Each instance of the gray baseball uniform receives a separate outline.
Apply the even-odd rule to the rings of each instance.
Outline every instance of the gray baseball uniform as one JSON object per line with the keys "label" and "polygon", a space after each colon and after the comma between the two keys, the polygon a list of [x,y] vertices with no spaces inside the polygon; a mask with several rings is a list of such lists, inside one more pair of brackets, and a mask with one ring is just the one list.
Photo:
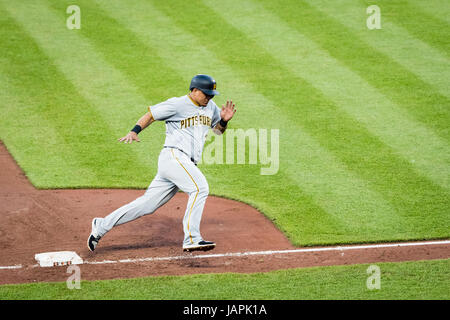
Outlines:
{"label": "gray baseball uniform", "polygon": [[200,224],[204,207],[209,191],[207,180],[200,170],[196,165],[201,158],[204,145],[208,131],[220,121],[220,110],[211,99],[206,106],[197,106],[188,95],[172,98],[148,108],[155,120],[166,121],[166,136],[164,147],[160,153],[158,161],[158,172],[146,191],[144,195],[116,210],[104,218],[97,218],[96,223],[98,234],[102,237],[115,226],[132,221],[140,217],[154,212],[172,198],[179,189],[189,195],[188,201],[183,221],[184,237],[183,245],[193,244],[203,240],[200,231]]}

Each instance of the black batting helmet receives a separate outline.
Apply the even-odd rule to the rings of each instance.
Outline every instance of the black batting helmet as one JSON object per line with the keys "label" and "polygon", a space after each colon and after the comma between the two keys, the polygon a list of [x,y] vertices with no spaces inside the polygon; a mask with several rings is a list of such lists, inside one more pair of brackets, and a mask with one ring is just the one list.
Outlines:
{"label": "black batting helmet", "polygon": [[194,88],[196,88],[200,90],[207,95],[212,96],[219,95],[219,93],[216,89],[216,82],[211,76],[203,74],[198,74],[193,77],[190,84],[190,88],[191,92]]}

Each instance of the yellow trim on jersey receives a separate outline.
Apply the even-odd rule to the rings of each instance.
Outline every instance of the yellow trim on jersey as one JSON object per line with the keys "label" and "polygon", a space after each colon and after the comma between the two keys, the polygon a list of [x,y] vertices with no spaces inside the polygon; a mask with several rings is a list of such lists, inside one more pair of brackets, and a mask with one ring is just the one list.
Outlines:
{"label": "yellow trim on jersey", "polygon": [[198,186],[195,181],[191,175],[187,170],[181,163],[178,158],[174,155],[173,149],[171,149],[172,155],[186,172],[194,183],[196,187],[197,191],[197,192],[193,201],[189,212],[188,219],[187,227],[188,229],[191,242],[192,245],[193,243],[192,236],[190,230],[190,219],[192,211],[194,205],[196,200],[199,193],[199,189]]}
{"label": "yellow trim on jersey", "polygon": [[148,112],[150,113],[151,117],[151,119],[155,120],[153,116],[149,105],[148,108]]}
{"label": "yellow trim on jersey", "polygon": [[190,100],[191,100],[194,105],[199,106],[201,106],[191,98],[189,94],[188,96]]}

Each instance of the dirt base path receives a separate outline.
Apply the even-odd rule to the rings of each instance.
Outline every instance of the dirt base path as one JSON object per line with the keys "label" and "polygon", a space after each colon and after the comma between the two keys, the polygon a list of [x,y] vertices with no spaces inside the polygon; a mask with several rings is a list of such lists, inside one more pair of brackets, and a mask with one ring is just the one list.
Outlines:
{"label": "dirt base path", "polygon": [[442,244],[400,247],[378,247],[349,250],[322,250],[284,252],[284,250],[296,250],[288,240],[270,221],[254,208],[239,202],[212,196],[208,197],[203,215],[201,229],[204,237],[217,243],[216,249],[208,252],[183,253],[181,247],[183,237],[182,220],[188,196],[181,192],[154,214],[115,228],[102,239],[97,250],[92,254],[85,245],[90,231],[92,218],[105,216],[117,208],[141,196],[145,190],[94,189],[90,190],[35,190],[3,145],[0,141],[0,284],[68,280],[67,267],[38,267],[34,254],[55,251],[75,251],[86,262],[80,266],[83,280],[111,279],[161,275],[180,275],[196,273],[259,272],[288,268],[396,261],[450,258],[450,246],[446,243]]}

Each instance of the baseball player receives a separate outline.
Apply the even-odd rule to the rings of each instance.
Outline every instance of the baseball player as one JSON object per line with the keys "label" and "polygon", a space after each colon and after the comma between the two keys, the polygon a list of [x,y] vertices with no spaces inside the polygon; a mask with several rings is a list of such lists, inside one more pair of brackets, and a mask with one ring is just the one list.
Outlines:
{"label": "baseball player", "polygon": [[154,212],[168,201],[180,190],[189,195],[186,209],[183,220],[184,239],[182,247],[184,251],[205,250],[214,249],[216,243],[203,240],[200,231],[200,224],[204,207],[209,191],[207,180],[196,164],[201,158],[207,134],[211,127],[216,134],[221,134],[226,130],[228,121],[232,119],[236,111],[234,103],[230,100],[220,109],[211,99],[220,93],[216,91],[216,81],[208,75],[199,74],[193,77],[190,84],[190,93],[180,97],[175,97],[155,105],[148,107],[148,112],[140,118],[132,130],[125,136],[119,139],[120,142],[129,143],[135,141],[139,142],[138,134],[156,120],[165,121],[166,125],[166,139],[158,160],[158,170],[156,175],[143,196],[119,208],[103,218],[93,218],[92,223],[92,229],[87,242],[89,250],[94,251],[101,238],[115,226],[135,220],[140,217]]}

